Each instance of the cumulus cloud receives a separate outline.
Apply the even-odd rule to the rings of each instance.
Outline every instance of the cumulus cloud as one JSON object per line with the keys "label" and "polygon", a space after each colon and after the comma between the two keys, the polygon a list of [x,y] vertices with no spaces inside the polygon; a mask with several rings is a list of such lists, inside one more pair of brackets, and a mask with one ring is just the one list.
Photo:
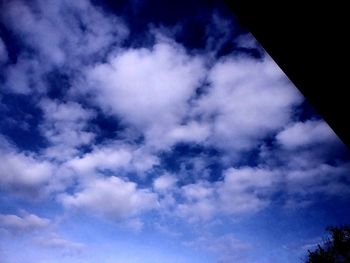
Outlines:
{"label": "cumulus cloud", "polygon": [[101,215],[106,216],[112,219],[117,220],[134,216],[154,208],[157,206],[157,195],[146,189],[142,189],[138,188],[136,183],[130,182],[114,176],[106,178],[100,178],[92,181],[81,190],[71,195],[67,194],[60,195],[60,200],[65,207],[70,208],[86,209],[88,211]]}
{"label": "cumulus cloud", "polygon": [[[21,151],[0,137],[0,189],[6,192],[27,197],[51,193],[56,200],[68,210],[73,209],[119,221],[126,221],[123,226],[139,230],[144,226],[141,220],[143,214],[154,210],[165,216],[177,216],[193,223],[211,220],[219,216],[233,216],[260,211],[271,203],[273,194],[283,191],[289,204],[297,202],[307,204],[317,194],[337,195],[350,193],[346,186],[350,183],[346,176],[350,168],[342,159],[320,151],[315,146],[334,148],[336,136],[322,120],[295,122],[294,109],[304,99],[271,58],[266,54],[259,59],[236,54],[214,59],[232,36],[231,22],[214,15],[211,26],[207,27],[208,37],[204,53],[187,51],[181,44],[164,37],[155,29],[149,33],[156,39],[150,47],[129,47],[120,45],[128,34],[128,30],[118,18],[107,14],[87,0],[67,1],[53,1],[35,0],[30,4],[21,0],[1,2],[1,21],[19,40],[20,50],[16,61],[12,65],[8,60],[7,48],[0,38],[0,61],[4,66],[4,82],[1,88],[19,94],[40,93],[38,106],[43,114],[38,117],[38,129],[48,145],[36,152]],[[29,215],[0,215],[0,225],[9,228],[27,228],[45,226],[47,219]],[[104,118],[116,118],[124,130],[112,138],[99,138],[97,109]],[[47,74],[57,71],[68,78],[68,91],[55,99],[49,98],[50,81]],[[198,243],[217,253],[242,248],[231,236],[213,240],[217,245],[204,239]],[[54,236],[39,242],[48,247],[82,247],[58,236]],[[248,34],[237,39],[235,44],[241,48],[257,48],[255,40]],[[194,155],[190,150],[182,155],[173,151],[179,143],[199,149]],[[172,161],[180,168],[173,172],[161,157],[172,154]],[[259,152],[253,165],[244,153]],[[116,133],[117,125],[111,124],[110,133]],[[267,138],[275,140],[264,143]]]}
{"label": "cumulus cloud", "polygon": [[278,176],[278,172],[263,168],[240,167],[242,168],[230,168],[223,172],[224,176],[223,180],[214,182],[204,181],[186,185],[181,187],[180,194],[182,201],[177,206],[177,214],[181,217],[185,218],[191,222],[205,221],[210,220],[219,215],[236,215],[256,212],[266,207],[271,202],[271,194],[275,192],[274,189],[282,178]]}
{"label": "cumulus cloud", "polygon": [[62,167],[56,163],[48,160],[40,154],[26,151],[21,151],[8,140],[7,138],[0,136],[0,157],[3,163],[0,168],[0,189],[11,195],[24,198],[28,201],[31,200],[42,201],[44,197],[65,189],[71,182],[70,174]]}
{"label": "cumulus cloud", "polygon": [[283,191],[285,198],[285,206],[290,207],[302,207],[307,206],[315,202],[314,196],[344,196],[350,193],[347,186],[350,182],[347,177],[349,166],[347,163],[336,165],[337,166],[322,163],[315,167],[304,168],[302,169],[296,167],[287,169],[285,166],[272,168],[258,167],[254,168],[250,167],[230,168],[223,172],[223,180],[213,182],[205,181],[201,181],[183,186],[177,189],[172,189],[168,194],[167,199],[175,195],[177,200],[175,204],[164,200],[160,202],[165,206],[168,204],[168,209],[174,209],[175,214],[191,223],[195,223],[212,220],[223,215],[234,215],[251,214],[259,211],[265,208],[273,201],[274,194]]}
{"label": "cumulus cloud", "polygon": [[276,137],[279,143],[284,147],[288,149],[294,149],[302,147],[307,147],[312,146],[316,144],[325,144],[333,142],[336,142],[337,138],[335,134],[331,129],[324,121],[320,120],[314,121],[315,120],[310,120],[305,122],[300,122],[294,123],[279,133]]}
{"label": "cumulus cloud", "polygon": [[[348,150],[331,129],[323,120],[310,120],[302,122],[295,122],[288,125],[281,131],[275,135],[275,144],[269,146],[263,145],[260,150],[259,162],[263,163],[275,170],[279,170],[285,175],[282,180],[286,180],[287,185],[299,177],[300,181],[299,184],[303,186],[302,181],[314,184],[320,193],[321,192],[319,186],[325,178],[329,178],[328,184],[332,181],[340,188],[344,188],[347,183],[339,177],[342,172],[346,173],[348,161],[345,157]],[[295,183],[295,191],[313,192],[311,185],[298,188]],[[325,194],[328,192],[325,185],[322,190]],[[329,189],[334,187],[329,184]],[[316,176],[309,176],[312,174]]]}
{"label": "cumulus cloud", "polygon": [[293,106],[297,105],[302,101],[302,97],[298,91],[292,85],[272,59],[266,55],[263,60],[258,60],[246,57],[228,57],[218,61],[210,71],[208,79],[211,84],[206,94],[200,98],[197,104],[197,113],[205,117],[209,120],[213,119],[213,132],[210,140],[213,145],[230,150],[246,150],[257,146],[257,142],[272,133],[283,127],[289,122],[292,113]]}
{"label": "cumulus cloud", "polygon": [[239,169],[231,168],[224,172],[224,180],[218,190],[221,209],[226,213],[234,213],[255,212],[267,206],[270,201],[270,195],[272,187],[279,178],[275,172],[268,169],[258,168],[244,167]]}
{"label": "cumulus cloud", "polygon": [[[266,55],[261,61],[248,57],[225,57],[214,63],[209,70],[204,66],[205,58],[187,54],[183,47],[170,40],[158,39],[152,48],[144,48],[120,50],[109,57],[108,63],[101,64],[87,69],[85,73],[89,88],[89,92],[94,95],[95,100],[105,112],[116,115],[126,123],[135,127],[144,135],[147,146],[157,149],[167,149],[178,142],[208,144],[232,152],[252,149],[267,136],[273,134],[290,122],[294,107],[302,101],[302,97],[271,58]],[[198,97],[197,89],[205,84],[203,79],[207,79],[209,86]]]}
{"label": "cumulus cloud", "polygon": [[51,146],[45,150],[45,156],[61,160],[66,160],[78,154],[79,152],[77,148],[81,146],[90,144],[96,135],[92,132],[87,130],[88,128],[88,121],[92,119],[95,116],[92,110],[85,109],[79,104],[75,102],[70,102],[62,103],[46,99],[46,100],[41,101],[40,106],[44,114],[44,121],[40,124],[40,129],[43,134],[51,144]]}
{"label": "cumulus cloud", "polygon": [[131,164],[131,168],[138,172],[141,175],[150,170],[154,167],[160,164],[160,160],[158,156],[155,154],[149,151],[146,147],[140,146],[135,149],[131,152],[133,156]]}
{"label": "cumulus cloud", "polygon": [[298,195],[303,200],[309,200],[314,194],[331,195],[339,195],[341,196],[350,193],[348,186],[349,182],[348,176],[349,164],[345,163],[337,166],[326,164],[320,164],[318,167],[307,169],[289,171],[286,178],[287,190],[290,194]]}
{"label": "cumulus cloud", "polygon": [[93,148],[91,152],[73,158],[64,163],[65,167],[73,170],[81,179],[94,175],[108,171],[117,174],[123,172],[137,172],[142,178],[146,172],[159,163],[158,157],[146,151],[141,147],[134,147],[116,142],[111,142],[103,146]]}
{"label": "cumulus cloud", "polygon": [[[193,57],[187,54],[183,47],[170,41],[159,41],[150,49],[145,48],[124,50],[115,55],[110,57],[108,63],[99,65],[87,70],[86,75],[99,105],[106,111],[116,115],[143,132],[148,144],[159,149],[168,145],[168,140],[182,139],[187,140],[197,140],[205,137],[207,132],[205,127],[201,127],[192,122],[189,127],[177,127],[185,116],[189,109],[187,103],[200,84],[205,72],[202,59],[198,57]],[[186,132],[192,126],[197,130],[195,135],[190,135]]]}
{"label": "cumulus cloud", "polygon": [[18,233],[22,233],[27,231],[31,231],[45,228],[49,226],[51,222],[49,219],[40,217],[36,215],[24,213],[24,215],[20,216],[12,214],[0,214],[0,227],[1,227],[11,232]]}
{"label": "cumulus cloud", "polygon": [[185,218],[190,222],[194,222],[203,221],[211,219],[216,215],[218,211],[216,206],[217,204],[217,199],[215,195],[215,187],[207,183],[194,183],[196,184],[187,185],[182,188],[182,194],[185,199],[184,202],[178,204],[176,209],[179,216]]}
{"label": "cumulus cloud", "polygon": [[174,176],[169,174],[165,174],[155,179],[153,184],[154,188],[158,191],[165,191],[170,189],[175,186],[176,182],[177,182],[177,178]]}
{"label": "cumulus cloud", "polygon": [[[47,187],[54,173],[55,166],[48,162],[40,159],[30,154],[20,153],[12,151],[13,152],[0,151],[0,155],[2,160],[2,164],[0,168],[0,187],[8,191],[18,194],[18,195],[35,196],[39,195],[45,192],[44,187]],[[37,192],[40,187],[41,189],[40,193]]]}
{"label": "cumulus cloud", "polygon": [[[280,183],[276,189],[284,193],[286,200],[286,206],[291,207],[305,207],[319,200],[321,196],[341,196],[349,194],[348,187],[349,181],[347,177],[349,166],[349,161],[343,159],[345,147],[337,138],[331,129],[322,121],[308,121],[295,123],[287,127],[277,135],[277,141],[278,147],[262,147],[260,154],[260,161],[276,172],[276,178]],[[300,137],[294,137],[298,134]]]}
{"label": "cumulus cloud", "polygon": [[168,134],[165,135],[169,138],[168,139],[169,143],[172,145],[178,142],[187,143],[201,143],[205,141],[211,133],[210,129],[210,125],[207,123],[201,123],[194,121],[190,121],[190,122],[184,125],[180,125],[175,127],[174,128],[169,130]]}
{"label": "cumulus cloud", "polygon": [[[91,4],[89,0],[69,1],[44,1],[38,0],[30,5],[24,1],[17,0],[17,1],[6,2],[2,7],[2,19],[6,21],[6,26],[8,26],[30,47],[37,51],[40,56],[54,65],[60,65],[69,61],[70,66],[76,63],[82,63],[81,59],[85,59],[93,55],[95,56],[103,54],[108,50],[110,46],[123,40],[129,31],[126,28],[117,17],[109,16]],[[81,61],[73,61],[78,58]]]}
{"label": "cumulus cloud", "polygon": [[8,2],[1,3],[1,8],[2,12],[0,18],[1,22],[17,37],[26,48],[23,50],[29,50],[32,52],[24,51],[19,54],[19,58],[15,64],[10,65],[5,71],[5,88],[9,91],[22,94],[28,94],[32,92],[44,92],[47,88],[43,80],[44,76],[59,66],[62,71],[67,71],[71,74],[79,72],[80,67],[88,63],[92,63],[98,58],[102,58],[110,51],[110,47],[118,44],[125,39],[128,34],[128,30],[118,18],[114,16],[110,16],[104,13],[98,8],[92,5],[89,0],[69,1],[46,1],[38,0],[34,1],[29,5],[26,1],[17,0]]}
{"label": "cumulus cloud", "polygon": [[78,157],[69,161],[67,165],[72,168],[77,172],[85,176],[89,174],[97,172],[97,170],[103,171],[104,170],[116,170],[122,168],[126,168],[131,163],[132,157],[131,152],[125,149],[102,148],[87,154],[82,157]]}

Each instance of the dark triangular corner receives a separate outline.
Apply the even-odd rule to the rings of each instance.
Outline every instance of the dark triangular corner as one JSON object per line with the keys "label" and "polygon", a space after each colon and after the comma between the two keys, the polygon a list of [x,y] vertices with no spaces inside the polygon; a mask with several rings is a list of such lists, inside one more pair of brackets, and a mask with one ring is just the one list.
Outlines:
{"label": "dark triangular corner", "polygon": [[345,3],[338,1],[297,1],[293,0],[275,1],[234,0],[224,0],[242,25],[253,34],[263,47],[276,62],[289,78],[302,93],[310,103],[331,127],[345,144],[350,148],[350,126],[348,122],[350,110],[348,90],[350,86],[348,82],[347,66],[348,61],[345,57],[348,53],[349,47],[347,37],[349,18],[345,13],[349,10]]}

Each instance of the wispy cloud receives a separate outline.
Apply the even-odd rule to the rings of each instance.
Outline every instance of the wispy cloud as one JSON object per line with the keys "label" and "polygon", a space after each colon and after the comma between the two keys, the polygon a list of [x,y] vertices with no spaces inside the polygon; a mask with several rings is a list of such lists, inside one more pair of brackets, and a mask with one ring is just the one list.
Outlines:
{"label": "wispy cloud", "polygon": [[40,217],[34,214],[22,213],[22,215],[8,214],[0,214],[0,227],[10,232],[20,234],[31,231],[34,231],[38,229],[42,229],[47,227],[51,224],[51,220],[46,218]]}
{"label": "wispy cloud", "polygon": [[75,242],[67,239],[55,233],[54,233],[49,234],[51,235],[38,237],[33,240],[36,244],[44,248],[50,249],[54,249],[60,251],[63,255],[70,256],[75,255],[73,254],[81,253],[87,248],[85,244],[79,242]]}

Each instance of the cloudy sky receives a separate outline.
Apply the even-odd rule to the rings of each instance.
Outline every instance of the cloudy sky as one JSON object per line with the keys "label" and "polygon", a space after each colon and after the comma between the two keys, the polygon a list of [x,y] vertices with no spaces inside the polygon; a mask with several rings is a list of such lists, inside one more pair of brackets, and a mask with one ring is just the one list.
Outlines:
{"label": "cloudy sky", "polygon": [[321,240],[326,226],[349,222],[350,170],[350,154],[332,130],[314,110],[276,64],[250,34],[243,29],[220,1],[174,1],[138,0],[121,1],[87,0],[13,0],[0,2],[0,263],[158,263],[241,263],[301,262],[304,254]]}

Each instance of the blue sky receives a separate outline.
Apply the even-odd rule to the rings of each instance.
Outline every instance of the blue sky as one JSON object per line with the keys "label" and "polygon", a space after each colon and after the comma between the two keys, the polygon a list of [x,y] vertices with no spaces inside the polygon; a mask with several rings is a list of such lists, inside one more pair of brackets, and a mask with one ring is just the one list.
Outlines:
{"label": "blue sky", "polygon": [[0,258],[2,263],[70,263],[74,262],[103,263],[188,263],[197,262],[220,263],[244,262],[248,263],[301,262],[306,252],[323,239],[325,226],[349,223],[349,152],[332,130],[314,110],[249,32],[243,29],[220,1],[157,1],[153,0],[107,1],[69,0],[51,1],[38,0],[30,1],[14,0],[1,3],[0,28]]}

